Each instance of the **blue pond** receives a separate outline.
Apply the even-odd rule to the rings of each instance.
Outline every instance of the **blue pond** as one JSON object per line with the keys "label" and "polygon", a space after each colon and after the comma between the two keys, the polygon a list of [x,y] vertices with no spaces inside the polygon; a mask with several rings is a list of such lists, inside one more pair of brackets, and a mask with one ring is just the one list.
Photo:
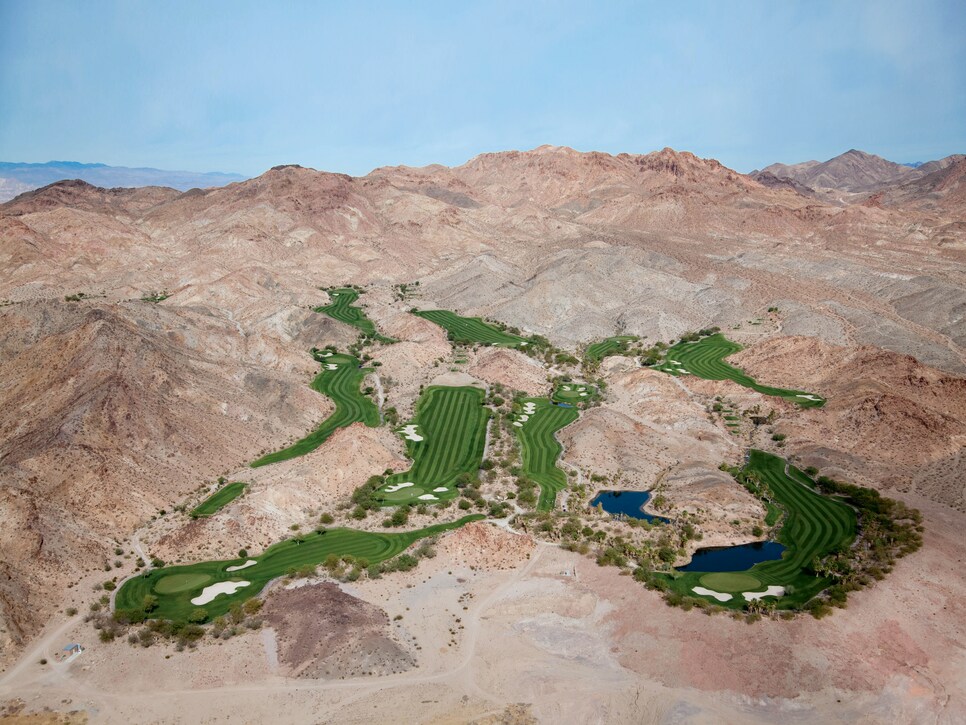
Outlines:
{"label": "blue pond", "polygon": [[761,562],[781,559],[785,547],[780,543],[772,541],[766,541],[727,547],[714,547],[699,549],[694,554],[691,562],[677,570],[683,572],[722,572],[743,571]]}
{"label": "blue pond", "polygon": [[649,514],[643,511],[642,507],[650,498],[650,492],[630,491],[601,491],[590,502],[590,507],[595,507],[599,504],[602,505],[604,511],[613,515],[623,515],[648,521],[659,521],[668,522],[666,518]]}

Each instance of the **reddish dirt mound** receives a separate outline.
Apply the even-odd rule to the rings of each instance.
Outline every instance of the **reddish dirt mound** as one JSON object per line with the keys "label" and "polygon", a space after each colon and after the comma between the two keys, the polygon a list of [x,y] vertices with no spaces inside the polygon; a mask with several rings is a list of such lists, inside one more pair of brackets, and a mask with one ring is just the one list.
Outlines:
{"label": "reddish dirt mound", "polygon": [[541,365],[518,351],[496,348],[490,348],[480,353],[476,364],[469,368],[469,373],[490,383],[499,383],[513,389],[521,390],[530,395],[546,395],[548,390],[547,373]]}
{"label": "reddish dirt mound", "polygon": [[372,674],[382,675],[405,671],[413,666],[414,660],[390,635],[390,621],[384,610],[344,592],[333,582],[274,591],[263,608],[264,618],[277,632],[280,662],[288,668],[288,674],[298,677],[345,677]]}
{"label": "reddish dirt mound", "polygon": [[511,568],[528,558],[534,547],[532,537],[515,534],[490,524],[477,522],[468,524],[445,537],[438,547],[446,558],[459,564],[486,570]]}

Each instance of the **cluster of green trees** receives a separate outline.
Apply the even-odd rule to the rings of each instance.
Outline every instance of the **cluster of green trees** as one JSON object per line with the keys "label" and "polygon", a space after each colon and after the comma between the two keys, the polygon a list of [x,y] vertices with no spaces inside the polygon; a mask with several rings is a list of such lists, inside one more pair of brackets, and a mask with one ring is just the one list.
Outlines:
{"label": "cluster of green trees", "polygon": [[400,301],[404,300],[412,293],[416,292],[420,284],[419,280],[411,283],[402,283],[393,285],[393,289],[396,299]]}
{"label": "cluster of green trees", "polygon": [[65,301],[72,302],[81,301],[87,299],[102,298],[106,297],[106,293],[94,294],[90,294],[82,292],[78,292],[74,294],[65,295]]}
{"label": "cluster of green trees", "polygon": [[694,332],[688,332],[683,334],[680,339],[680,342],[695,342],[704,337],[707,337],[716,334],[720,332],[720,328],[716,326],[708,328],[702,328],[701,330]]}
{"label": "cluster of green trees", "polygon": [[333,345],[328,345],[323,348],[311,347],[311,353],[316,362],[323,363],[327,362],[327,357],[322,356],[325,354],[338,354],[338,349]]}
{"label": "cluster of green trees", "polygon": [[521,472],[515,479],[516,491],[516,499],[519,505],[523,508],[532,509],[536,507],[538,501],[539,491],[538,484]]}
{"label": "cluster of green trees", "polygon": [[823,493],[840,497],[856,510],[859,526],[857,539],[853,546],[836,550],[823,557],[816,557],[807,567],[814,575],[831,579],[833,584],[820,595],[807,602],[805,608],[818,618],[830,613],[832,607],[846,607],[849,593],[864,588],[885,577],[893,568],[898,559],[915,552],[921,547],[923,527],[921,512],[899,501],[883,496],[876,490],[838,481],[825,476],[818,476],[815,480],[818,489]]}
{"label": "cluster of green trees", "polygon": [[153,303],[158,303],[172,296],[166,290],[162,291],[156,291],[156,290],[148,293],[140,299],[141,301]]}
{"label": "cluster of green trees", "polygon": [[[373,475],[362,485],[354,491],[351,497],[351,502],[356,505],[351,514],[354,519],[359,520],[365,519],[369,511],[377,509],[381,507],[381,501],[376,495],[377,490],[385,484],[386,479],[385,475]],[[391,472],[387,471],[386,476]]]}
{"label": "cluster of green trees", "polygon": [[665,352],[670,346],[666,343],[658,341],[644,351],[639,360],[641,366],[654,366],[660,363],[663,359]]}
{"label": "cluster of green trees", "polygon": [[[676,343],[673,339],[670,343],[658,342],[643,351],[639,361],[642,366],[654,366],[659,364],[663,361],[666,351]],[[716,326],[707,328],[703,328],[695,332],[687,332],[681,336],[680,342],[696,342],[702,338],[717,334],[721,329]]]}
{"label": "cluster of green trees", "polygon": [[[328,575],[343,582],[356,582],[364,573],[373,580],[385,574],[400,571],[409,571],[415,568],[421,559],[436,557],[436,537],[421,541],[419,546],[412,550],[381,562],[372,563],[364,557],[330,554],[321,565]],[[297,576],[314,576],[317,572],[317,568],[311,566],[302,568],[296,572]]]}
{"label": "cluster of green trees", "polygon": [[669,567],[683,551],[688,540],[703,538],[692,523],[686,520],[669,523],[632,518],[622,519],[622,524],[631,530],[659,530],[657,538],[637,542],[632,538],[619,534],[611,536],[605,528],[596,528],[575,513],[568,514],[545,512],[521,515],[518,521],[523,528],[537,531],[546,538],[559,540],[563,548],[586,555],[593,554],[600,566],[636,567],[645,572]]}
{"label": "cluster of green trees", "polygon": [[[482,483],[478,475],[463,473],[457,478],[456,485],[460,492],[460,498],[458,502],[458,507],[465,512],[474,507],[481,510],[489,508],[490,515],[496,518],[503,518],[506,514],[505,504],[488,501],[481,492]],[[495,465],[491,459],[485,459],[481,465],[483,470],[490,471]]]}
{"label": "cluster of green trees", "polygon": [[[174,641],[178,650],[194,646],[207,632],[201,625],[209,620],[208,612],[202,607],[194,608],[185,620],[175,620],[151,618],[159,603],[154,595],[146,595],[140,607],[133,609],[119,609],[109,616],[105,614],[94,619],[94,627],[99,630],[101,641],[112,641],[125,632],[129,632],[127,639],[133,645],[149,647],[159,639]],[[260,599],[252,598],[243,603],[234,603],[228,614],[217,618],[212,623],[211,636],[225,638],[237,634],[241,625],[251,628],[261,627],[261,620],[254,617],[263,605]],[[141,627],[136,631],[132,631],[132,627]]]}

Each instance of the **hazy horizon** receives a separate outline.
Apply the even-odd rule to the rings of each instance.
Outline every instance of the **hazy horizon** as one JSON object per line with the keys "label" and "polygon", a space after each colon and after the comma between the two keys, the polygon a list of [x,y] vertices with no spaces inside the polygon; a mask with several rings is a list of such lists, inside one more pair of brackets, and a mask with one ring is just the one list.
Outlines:
{"label": "hazy horizon", "polygon": [[611,4],[604,8],[578,2],[488,3],[460,6],[432,2],[410,7],[372,3],[335,4],[293,3],[280,8],[252,3],[32,3],[0,2],[0,89],[6,104],[0,119],[0,158],[36,163],[57,159],[131,167],[256,175],[275,165],[290,163],[359,176],[386,165],[460,164],[478,154],[552,144],[588,151],[647,153],[667,146],[712,158],[743,173],[773,163],[829,159],[853,147],[905,164],[966,151],[966,45],[961,42],[966,6],[957,2],[763,3]]}
{"label": "hazy horizon", "polygon": [[[126,164],[106,164],[95,161],[82,161],[63,159],[51,159],[47,161],[12,161],[0,158],[0,164],[13,164],[27,166],[40,166],[56,164],[77,164],[87,167],[103,167],[172,172],[186,172],[196,174],[206,174],[237,175],[253,179],[274,167],[267,167],[253,174],[247,174],[229,169],[186,169],[162,168],[150,166],[133,166]],[[876,155],[896,163],[911,166],[966,152],[960,151],[950,151],[934,158],[912,159],[896,159],[888,158],[867,149],[856,149],[852,147],[829,158],[833,158],[852,150],[857,150]],[[481,154],[533,150],[545,144],[529,149],[502,149],[484,150],[462,161],[446,166],[458,166],[466,163],[476,156]],[[321,168],[293,161],[272,165],[274,166],[297,165],[323,172],[340,173],[349,173],[336,168]],[[792,160],[779,159],[768,164],[775,163],[795,164],[810,161],[826,161],[830,159],[803,159]],[[651,150],[605,152],[613,154],[628,153],[645,155],[662,149],[649,149]],[[364,176],[376,169],[390,165],[384,164],[372,168],[361,174],[348,174],[357,177]],[[584,154],[599,151],[599,149],[573,149]],[[759,169],[735,170],[745,174]],[[420,166],[437,164],[440,162],[429,162]],[[678,149],[673,150],[690,152],[690,149]],[[404,166],[408,164],[396,164]]]}

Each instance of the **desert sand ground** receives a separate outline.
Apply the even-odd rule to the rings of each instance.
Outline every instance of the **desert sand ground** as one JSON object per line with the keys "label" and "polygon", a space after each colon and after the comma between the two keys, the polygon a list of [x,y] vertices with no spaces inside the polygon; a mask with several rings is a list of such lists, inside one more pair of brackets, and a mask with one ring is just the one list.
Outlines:
{"label": "desert sand ground", "polygon": [[[94,722],[466,722],[504,714],[515,705],[541,722],[726,722],[957,723],[966,717],[966,579],[961,575],[965,544],[952,516],[927,501],[913,501],[924,508],[927,524],[926,547],[899,563],[891,577],[851,598],[849,607],[820,622],[809,617],[748,625],[744,621],[670,608],[631,579],[576,554],[497,529],[480,538],[479,532],[450,533],[440,546],[438,556],[409,573],[342,587],[394,617],[393,637],[418,663],[403,674],[295,680],[280,673],[274,637],[258,631],[179,653],[167,646],[140,647],[96,642],[80,618],[57,617],[20,662],[0,679],[0,698],[24,700],[27,712],[86,710]],[[88,648],[67,665],[56,661],[56,652],[68,641],[82,642]]]}

